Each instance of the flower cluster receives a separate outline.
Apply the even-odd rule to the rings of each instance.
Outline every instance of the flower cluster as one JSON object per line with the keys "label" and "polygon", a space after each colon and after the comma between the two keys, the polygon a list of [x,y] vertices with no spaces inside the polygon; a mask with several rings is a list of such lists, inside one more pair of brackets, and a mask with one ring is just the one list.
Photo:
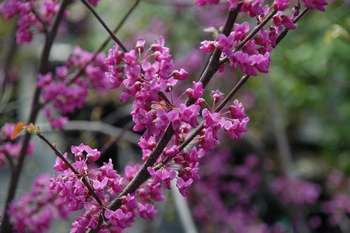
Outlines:
{"label": "flower cluster", "polygon": [[[92,149],[88,146],[81,144],[82,145],[72,147],[71,151],[74,155],[75,161],[71,164],[76,171],[72,171],[66,163],[61,158],[57,158],[53,168],[61,173],[51,179],[50,189],[55,191],[67,207],[67,211],[76,211],[81,209],[85,209],[85,213],[83,217],[78,217],[72,225],[71,232],[85,232],[89,229],[95,229],[101,217],[104,219],[101,229],[108,225],[107,221],[111,224],[115,232],[122,232],[122,229],[132,226],[137,213],[143,218],[150,219],[154,219],[157,211],[154,205],[154,201],[161,201],[165,199],[161,194],[162,190],[160,184],[152,185],[150,180],[145,183],[134,193],[121,197],[122,206],[115,211],[105,209],[110,202],[113,195],[120,194],[129,181],[135,176],[141,166],[128,166],[125,170],[125,179],[114,170],[111,160],[100,168],[95,168],[89,165],[100,157],[100,152],[96,149]],[[68,155],[66,152],[63,156],[67,159]]]}
{"label": "flower cluster", "polygon": [[[163,167],[159,170],[154,170],[151,166],[147,169],[153,177],[152,185],[162,182],[165,188],[170,189],[169,181],[177,177],[177,185],[180,191],[185,197],[188,193],[187,189],[193,181],[199,179],[198,172],[198,160],[204,155],[205,151],[211,151],[219,144],[218,131],[223,128],[232,139],[242,139],[242,133],[248,130],[246,126],[249,120],[244,113],[243,105],[236,100],[233,105],[229,107],[227,112],[217,113],[206,108],[201,111],[204,105],[209,106],[203,98],[204,91],[202,82],[193,82],[192,88],[188,88],[180,97],[185,96],[196,100],[194,104],[187,106],[179,100],[173,101],[172,91],[177,82],[187,79],[188,73],[184,70],[175,70],[169,50],[164,44],[164,38],[160,37],[147,51],[144,47],[145,41],[140,38],[134,49],[126,53],[119,51],[117,45],[109,51],[106,61],[110,71],[106,75],[119,86],[123,84],[123,91],[120,101],[125,102],[132,96],[136,97],[133,103],[134,109],[131,114],[135,123],[134,130],[139,131],[146,129],[139,144],[143,151],[143,161],[147,159],[152,152],[158,139],[162,137],[167,127],[171,124],[175,132],[172,142],[163,151],[160,158],[155,165],[164,160],[172,160],[172,165]],[[178,148],[190,132],[200,125],[199,120],[200,114],[204,119],[203,128],[199,134],[195,136],[193,142],[199,145],[182,151]],[[217,90],[212,97],[212,101],[217,104],[224,95]],[[149,62],[152,58],[153,63]]]}
{"label": "flower cluster", "polygon": [[12,218],[14,222],[14,228],[17,232],[21,233],[30,232],[34,232],[43,233],[50,229],[50,226],[53,220],[64,219],[68,219],[69,212],[66,205],[62,199],[58,198],[57,191],[49,189],[49,182],[50,176],[45,174],[41,174],[34,179],[32,191],[23,195],[17,200],[11,203],[8,211]]}
{"label": "flower cluster", "polygon": [[[226,119],[219,113],[212,113],[207,109],[203,109],[202,114],[205,120],[203,124],[204,129],[192,140],[197,143],[199,147],[193,146],[192,148],[181,151],[177,148],[186,137],[192,127],[198,125],[197,119],[199,106],[195,104],[190,106],[198,107],[198,109],[192,109],[188,108],[184,105],[180,105],[180,114],[186,116],[181,119],[183,122],[179,127],[176,135],[177,141],[174,137],[174,146],[165,149],[162,154],[163,159],[172,158],[173,163],[168,167],[155,171],[151,168],[147,169],[154,178],[153,182],[162,181],[162,182],[166,188],[170,189],[169,181],[175,178],[174,169],[178,171],[177,178],[177,185],[182,195],[187,196],[188,192],[187,188],[192,184],[193,180],[199,180],[198,170],[199,172],[199,159],[203,157],[206,151],[212,151],[216,146],[220,144],[218,138],[218,130],[222,128],[226,131],[231,138],[236,139],[242,139],[242,133],[247,131],[246,125],[249,120],[243,112],[244,110],[241,104],[236,99],[233,105],[229,107],[230,111],[226,114],[230,115],[230,118]],[[154,137],[151,137],[148,141],[144,138],[141,138],[139,145],[143,150],[144,157],[149,156],[150,150],[155,144]],[[189,113],[184,114],[186,109]],[[177,125],[175,123],[173,120],[173,125]]]}
{"label": "flower cluster", "polygon": [[[105,55],[102,53],[97,54],[96,56],[92,53],[82,50],[80,47],[76,47],[64,66],[56,67],[55,74],[56,78],[51,72],[44,75],[39,74],[37,85],[38,87],[43,89],[42,96],[45,104],[52,103],[54,109],[59,110],[61,116],[55,117],[52,113],[52,107],[46,106],[45,111],[45,115],[49,118],[52,129],[63,129],[64,125],[68,120],[68,117],[62,116],[68,113],[72,113],[77,109],[83,108],[88,92],[89,85],[98,90],[104,90],[114,88],[113,84],[108,79],[105,75],[107,67],[104,63],[105,59]],[[85,71],[81,74],[86,76],[88,80],[83,79],[82,77],[78,75],[81,71]],[[70,70],[74,70],[76,71],[69,75]]]}
{"label": "flower cluster", "polygon": [[[277,12],[273,17],[271,22],[276,26],[270,25],[268,30],[261,27],[259,34],[247,42],[243,42],[249,30],[249,24],[246,22],[242,24],[234,24],[234,31],[227,36],[223,34],[219,34],[217,41],[202,41],[200,49],[205,52],[209,52],[218,48],[224,53],[223,56],[229,60],[231,68],[235,70],[240,66],[242,72],[248,75],[257,76],[257,71],[264,73],[268,72],[270,62],[271,62],[270,54],[276,44],[276,38],[282,31],[284,26],[287,29],[296,29],[296,27],[293,20],[298,13],[299,6],[294,7],[290,17],[282,12],[290,6],[289,0],[275,0],[272,8],[267,5],[262,6],[263,0],[255,0],[251,1],[243,1],[242,12],[247,12],[250,17],[257,17],[260,21],[264,20],[271,9],[273,9]],[[313,9],[325,10],[324,5],[328,5],[325,0],[319,1],[305,1],[306,6]],[[208,3],[218,3],[219,0],[215,1],[199,0],[195,3],[199,5],[204,5]],[[229,1],[231,10],[236,9],[238,1]]]}
{"label": "flower cluster", "polygon": [[270,54],[272,50],[272,46],[276,45],[276,35],[282,31],[278,28],[271,26],[269,30],[261,29],[260,33],[243,46],[241,50],[237,49],[241,44],[246,37],[249,30],[249,24],[246,22],[242,24],[234,24],[234,31],[228,36],[221,34],[218,37],[218,41],[205,41],[201,43],[200,49],[205,52],[209,52],[214,50],[216,48],[220,49],[229,60],[230,62],[230,67],[235,70],[237,69],[238,65],[241,67],[242,72],[248,75],[257,76],[257,71],[267,73],[271,61]]}
{"label": "flower cluster", "polygon": [[[15,126],[14,124],[6,123],[5,123],[0,132],[0,142],[2,142],[0,148],[0,171],[1,169],[9,167],[9,162],[7,156],[8,156],[12,159],[18,159],[20,154],[20,150],[22,149],[22,140],[13,140],[12,136]],[[30,155],[34,153],[34,142],[30,140],[26,153],[28,155]]]}
{"label": "flower cluster", "polygon": [[[38,34],[42,32],[51,26],[54,19],[61,5],[59,1],[51,0],[46,0],[42,3],[36,0],[29,1],[13,0],[7,0],[4,4],[0,6],[0,12],[4,15],[7,20],[15,16],[20,16],[17,22],[18,28],[16,34],[16,41],[18,44],[31,42],[34,34]],[[68,12],[65,12],[65,16],[68,16]]]}

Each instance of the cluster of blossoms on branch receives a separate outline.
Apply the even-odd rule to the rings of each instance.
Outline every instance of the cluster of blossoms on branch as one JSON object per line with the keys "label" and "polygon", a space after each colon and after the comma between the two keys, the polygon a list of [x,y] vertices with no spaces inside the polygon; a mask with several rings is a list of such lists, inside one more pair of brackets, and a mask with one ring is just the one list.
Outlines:
{"label": "cluster of blossoms on branch", "polygon": [[[218,90],[206,94],[202,80],[196,81],[178,97],[174,92],[178,82],[186,80],[189,75],[184,69],[176,70],[169,49],[165,45],[164,37],[159,37],[149,48],[145,50],[145,39],[139,38],[134,49],[128,51],[118,44],[109,50],[108,55],[88,53],[77,46],[64,66],[56,68],[55,73],[38,74],[37,88],[41,91],[41,106],[45,106],[45,114],[49,118],[53,128],[63,129],[68,119],[65,115],[83,107],[90,87],[101,91],[122,87],[120,102],[125,103],[132,98],[134,131],[144,131],[138,144],[142,151],[142,159],[146,165],[149,160],[155,160],[146,167],[138,165],[126,167],[124,177],[113,168],[111,160],[98,168],[93,163],[102,155],[99,151],[83,144],[70,147],[75,160],[70,163],[67,152],[57,158],[54,167],[59,173],[51,178],[48,193],[44,200],[41,195],[45,189],[41,178],[36,181],[34,191],[20,199],[20,203],[41,205],[43,201],[50,203],[55,203],[58,216],[65,218],[68,212],[85,209],[84,216],[76,218],[71,231],[79,233],[98,228],[100,233],[109,232],[122,232],[125,228],[133,225],[136,215],[153,220],[157,211],[155,208],[156,202],[164,200],[161,188],[171,189],[170,182],[176,179],[176,185],[183,196],[189,196],[188,189],[195,180],[199,180],[199,160],[206,152],[213,151],[220,143],[219,131],[223,130],[234,140],[241,139],[247,130],[248,118],[241,103],[237,100],[232,101],[230,106],[215,108],[217,104],[229,102],[223,93]],[[203,52],[220,51],[220,67],[210,67],[222,72],[227,61],[235,71],[239,66],[244,74],[256,76],[258,71],[267,73],[271,61],[270,54],[277,43],[277,38],[284,29],[295,29],[294,20],[300,11],[296,6],[290,16],[283,13],[291,4],[286,0],[275,0],[272,6],[263,6],[263,0],[244,1],[229,0],[229,11],[245,12],[251,17],[257,18],[260,29],[249,33],[249,23],[234,24],[234,30],[228,34],[220,34],[216,41],[203,41],[200,48]],[[45,1],[43,6],[38,9],[34,1],[25,2],[14,0],[8,0],[0,9],[7,19],[18,15],[17,43],[30,43],[34,34],[48,30],[61,7],[57,1]],[[15,228],[31,227],[46,228],[51,219],[42,222],[41,214],[45,215],[46,208],[34,215],[31,208],[21,213],[18,205],[12,203],[9,213],[16,219]],[[245,170],[248,166],[248,173],[256,168],[257,160],[251,159],[231,175],[243,180],[249,187],[254,187],[261,181],[259,176],[250,177]],[[327,2],[323,0],[304,0],[306,8],[323,10]],[[133,191],[127,191],[130,184],[139,179],[143,168],[151,178],[147,179]],[[162,146],[158,143],[169,131],[173,131],[167,143],[157,156],[155,151]],[[15,153],[11,145],[0,149],[0,160],[4,160],[6,154]],[[196,5],[217,4],[220,0],[196,0]],[[6,125],[4,129],[5,135],[10,135],[14,126]],[[55,117],[52,109],[59,110],[61,116]],[[231,183],[229,188],[234,190],[239,183]],[[311,200],[318,198],[316,190]],[[96,5],[98,1],[90,0],[91,4]],[[82,74],[88,78],[83,80]],[[272,26],[267,24],[271,20]],[[268,29],[263,29],[266,24]]]}
{"label": "cluster of blossoms on branch", "polygon": [[[193,87],[186,90],[177,100],[173,101],[172,91],[177,82],[187,79],[188,73],[184,70],[175,70],[169,50],[164,44],[164,39],[161,37],[145,52],[143,39],[139,39],[135,49],[125,53],[119,51],[117,46],[110,50],[106,61],[109,65],[110,72],[106,75],[111,79],[123,85],[123,92],[120,97],[122,102],[127,101],[131,96],[135,96],[133,103],[134,109],[131,114],[135,123],[134,131],[146,130],[140,140],[139,146],[143,149],[143,158],[145,162],[154,148],[159,138],[163,137],[166,128],[171,124],[175,132],[172,143],[165,148],[156,164],[173,159],[171,166],[166,165],[163,169],[155,171],[150,166],[148,170],[155,179],[155,181],[162,180],[166,188],[170,189],[169,181],[175,178],[175,173],[173,169],[180,165],[177,184],[182,194],[186,194],[188,186],[195,180],[199,178],[197,174],[198,168],[198,159],[202,157],[205,151],[210,151],[220,144],[218,138],[218,130],[224,129],[232,139],[242,139],[242,133],[247,131],[246,125],[250,119],[244,113],[243,105],[236,100],[227,110],[217,114],[214,109],[204,108],[201,115],[204,119],[203,129],[193,140],[193,146],[196,142],[200,147],[194,146],[190,149],[182,150],[178,148],[194,128],[200,125],[199,120],[201,107],[210,105],[202,98],[204,90],[201,82],[193,82]],[[211,96],[213,103],[218,103],[225,95],[219,91],[212,91]],[[195,103],[188,106],[180,101],[181,96],[196,99]],[[142,61],[137,61],[139,56]],[[152,59],[153,63],[148,62]]]}
{"label": "cluster of blossoms on branch", "polygon": [[[9,0],[0,5],[0,13],[4,15],[6,19],[10,19],[14,17],[14,16],[18,16],[17,24],[18,28],[16,32],[16,42],[19,44],[26,44],[31,42],[34,35],[39,34],[48,30],[52,25],[55,18],[56,17],[61,5],[60,1],[54,0],[46,0],[42,1],[34,0],[29,1],[15,0]],[[88,0],[92,4],[93,4],[95,7],[100,0]],[[70,12],[66,11],[64,13],[64,17],[68,16]]]}
{"label": "cluster of blossoms on branch", "polygon": [[[59,1],[45,0],[43,4],[36,1],[27,1],[13,0],[9,0],[4,3],[0,8],[0,12],[4,15],[7,20],[15,16],[20,16],[17,22],[18,28],[16,34],[16,41],[18,44],[31,42],[34,34],[38,34],[48,29],[47,28],[52,26],[52,22],[58,11],[60,7]],[[65,16],[68,16],[68,12],[65,12]]]}
{"label": "cluster of blossoms on branch", "polygon": [[53,220],[62,219],[68,219],[70,211],[68,210],[67,205],[64,200],[58,196],[58,191],[49,189],[50,179],[50,175],[42,174],[35,178],[31,192],[23,195],[15,202],[10,204],[10,207],[8,212],[15,220],[14,228],[17,232],[21,233],[32,232],[42,233],[47,232],[50,228]]}
{"label": "cluster of blossoms on branch", "polygon": [[[104,62],[106,58],[104,53],[95,54],[82,50],[79,46],[75,47],[72,55],[68,59],[64,66],[56,67],[55,74],[49,73],[44,75],[40,74],[38,78],[37,87],[43,89],[42,93],[43,103],[45,106],[45,115],[49,118],[52,129],[63,129],[68,119],[65,115],[69,113],[73,113],[76,109],[80,109],[84,106],[88,93],[88,89],[91,87],[99,91],[111,89],[115,87],[113,83],[109,82],[108,78],[105,77],[105,73],[108,69]],[[58,117],[54,116],[53,109],[60,111]],[[82,78],[82,76],[86,76],[87,80]]]}
{"label": "cluster of blossoms on branch", "polygon": [[[106,228],[108,220],[115,232],[119,232],[126,227],[131,226],[137,213],[144,218],[154,219],[156,211],[154,206],[156,201],[165,200],[161,193],[161,183],[165,188],[170,189],[170,181],[176,178],[178,187],[183,196],[187,196],[189,187],[193,181],[199,179],[198,171],[199,161],[206,151],[211,151],[219,144],[218,135],[218,130],[222,128],[234,139],[242,139],[242,133],[247,131],[246,125],[249,120],[244,113],[244,108],[237,100],[222,113],[215,113],[212,109],[204,108],[202,112],[203,120],[203,130],[193,139],[193,143],[200,145],[183,150],[178,148],[186,138],[189,132],[199,126],[199,110],[205,105],[209,106],[203,98],[204,90],[201,82],[193,82],[193,88],[189,88],[182,94],[198,100],[194,104],[187,107],[184,103],[177,107],[178,100],[173,103],[168,100],[173,98],[170,94],[177,81],[186,79],[188,75],[185,70],[175,71],[168,48],[164,47],[164,41],[161,37],[151,47],[144,55],[144,60],[138,61],[135,51],[139,51],[138,57],[144,52],[144,40],[139,39],[136,49],[126,53],[119,51],[117,46],[110,50],[106,61],[110,72],[106,75],[112,83],[124,84],[123,93],[120,98],[124,103],[130,96],[136,96],[133,104],[134,110],[131,114],[135,123],[134,130],[139,131],[146,129],[145,134],[141,137],[139,145],[142,149],[144,162],[146,160],[154,148],[158,139],[163,136],[165,128],[172,124],[175,130],[172,145],[165,149],[157,163],[147,169],[153,178],[143,184],[132,194],[121,197],[122,203],[121,207],[115,211],[104,208],[112,201],[109,197],[120,193],[133,178],[140,167],[126,167],[124,180],[114,169],[111,161],[100,168],[90,169],[88,164],[97,160],[100,155],[98,151],[84,145],[72,147],[71,151],[75,156],[75,162],[71,164],[73,168],[67,166],[67,162],[58,157],[54,168],[63,173],[53,179],[50,188],[56,190],[67,205],[69,211],[74,211],[84,208],[86,211],[83,217],[78,217],[73,224],[72,232],[83,232],[87,229],[95,229],[102,215],[106,222],[101,225],[101,229]],[[225,94],[218,91],[211,91],[212,103],[218,103]],[[49,85],[53,82],[44,82],[42,78],[39,85]],[[152,59],[154,64],[145,59]],[[170,164],[165,160],[171,160]],[[68,157],[67,152],[64,157]],[[46,77],[50,77],[50,73]]]}
{"label": "cluster of blossoms on branch", "polygon": [[[58,176],[53,177],[51,180],[50,189],[56,191],[67,207],[68,211],[75,211],[84,209],[85,213],[83,217],[78,217],[72,225],[71,232],[86,232],[87,229],[95,229],[99,222],[101,216],[104,220],[100,229],[108,228],[107,219],[112,226],[113,232],[120,232],[127,227],[132,226],[137,214],[144,218],[153,219],[155,218],[154,214],[157,212],[154,207],[154,202],[164,200],[160,185],[156,185],[150,187],[146,184],[142,187],[136,193],[130,194],[121,198],[122,204],[122,208],[115,211],[105,209],[111,201],[111,197],[122,192],[128,181],[132,179],[138,167],[127,166],[125,170],[125,179],[114,169],[110,158],[109,162],[98,168],[91,163],[97,160],[101,154],[97,149],[92,149],[88,146],[81,144],[70,149],[74,156],[75,160],[71,165],[73,170],[61,158],[57,158],[54,169],[60,172]],[[63,157],[67,158],[69,154],[65,153]]]}

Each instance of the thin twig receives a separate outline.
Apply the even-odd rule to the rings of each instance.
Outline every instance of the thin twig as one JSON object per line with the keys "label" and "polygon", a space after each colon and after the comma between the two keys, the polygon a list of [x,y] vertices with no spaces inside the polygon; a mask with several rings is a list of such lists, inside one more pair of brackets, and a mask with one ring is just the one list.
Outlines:
{"label": "thin twig", "polygon": [[57,148],[42,134],[41,133],[36,135],[42,140],[55,152],[56,156],[60,158],[76,175],[80,175],[80,174],[71,164]]}
{"label": "thin twig", "polygon": [[128,52],[127,48],[122,44],[122,43],[116,36],[109,28],[99,15],[93,8],[86,0],[81,0],[86,7],[90,10],[102,25],[109,34],[112,39],[119,45],[124,52]]}
{"label": "thin twig", "polygon": [[250,75],[244,75],[235,86],[230,92],[222,101],[219,105],[215,110],[215,112],[219,112],[232,98],[237,92],[246,82],[249,79]]}

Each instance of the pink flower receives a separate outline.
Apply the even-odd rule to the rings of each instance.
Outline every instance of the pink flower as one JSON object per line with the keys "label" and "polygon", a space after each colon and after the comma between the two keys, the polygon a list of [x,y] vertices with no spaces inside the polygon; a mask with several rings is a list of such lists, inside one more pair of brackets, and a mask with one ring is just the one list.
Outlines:
{"label": "pink flower", "polygon": [[51,228],[51,223],[55,220],[63,219],[67,219],[69,214],[66,206],[63,199],[58,198],[56,191],[49,189],[49,175],[41,174],[35,178],[33,183],[32,192],[24,194],[14,202],[11,203],[9,208],[8,213],[14,221],[14,229],[18,232],[24,232],[29,229],[35,229],[35,232],[42,233],[46,232]]}
{"label": "pink flower", "polygon": [[242,104],[238,100],[234,100],[233,105],[230,105],[229,108],[229,113],[231,118],[234,119],[241,119],[247,116],[246,115],[244,112],[244,108]]}
{"label": "pink flower", "polygon": [[275,0],[273,6],[276,11],[283,11],[289,7],[290,5],[289,1],[287,0]]}
{"label": "pink flower", "polygon": [[1,128],[1,132],[5,137],[6,135],[6,138],[10,139],[12,134],[15,127],[15,124],[13,124],[5,122],[4,126]]}
{"label": "pink flower", "polygon": [[39,73],[38,78],[37,87],[41,88],[49,84],[52,80],[52,73],[48,73],[44,75],[40,74]]}
{"label": "pink flower", "polygon": [[138,209],[139,213],[142,218],[147,219],[154,220],[155,218],[155,214],[159,211],[155,209],[154,205],[150,204],[145,204],[147,205],[140,204],[138,207]]}
{"label": "pink flower", "polygon": [[199,124],[197,118],[199,115],[200,106],[195,104],[188,107],[187,108],[185,104],[181,104],[180,107],[180,118],[182,122],[188,123],[193,127],[197,127]]}
{"label": "pink flower", "polygon": [[171,77],[172,75],[175,79],[183,81],[184,80],[188,77],[188,74],[184,69],[180,69],[180,71],[176,70],[175,70],[171,73]]}
{"label": "pink flower", "polygon": [[238,4],[239,0],[227,0],[228,4],[229,2],[229,7],[230,11],[232,11],[236,9]]}
{"label": "pink flower", "polygon": [[233,43],[233,41],[234,37],[230,35],[227,37],[223,34],[219,34],[218,39],[218,43],[217,48],[223,51],[226,49],[230,49]]}
{"label": "pink flower", "polygon": [[204,92],[203,86],[202,82],[193,82],[193,88],[191,88],[187,89],[186,93],[188,94],[189,98],[192,98],[197,99],[203,96]]}
{"label": "pink flower", "polygon": [[321,11],[325,11],[327,9],[323,6],[328,5],[328,4],[327,0],[302,0],[305,2],[305,6],[308,8],[313,9],[317,9]]}
{"label": "pink flower", "polygon": [[218,90],[211,90],[210,97],[211,95],[212,101],[213,103],[217,103],[220,102],[221,98],[225,97],[224,96],[224,94]]}
{"label": "pink flower", "polygon": [[216,146],[220,144],[220,143],[217,138],[216,132],[211,128],[205,128],[207,129],[203,129],[201,135],[198,139],[199,140],[198,142],[201,148],[206,151],[210,151],[214,150]]}
{"label": "pink flower", "polygon": [[179,189],[180,193],[185,197],[188,196],[189,192],[188,191],[188,187],[190,187],[193,181],[191,178],[185,182],[183,179],[179,178],[177,181],[176,185]]}
{"label": "pink flower", "polygon": [[164,169],[162,170],[153,171],[155,170],[151,167],[148,167],[147,169],[150,174],[150,175],[154,177],[153,181],[151,185],[154,185],[162,181],[164,187],[170,190],[171,189],[170,182],[172,180],[176,177],[176,172],[174,171],[170,171],[170,172]]}
{"label": "pink flower", "polygon": [[222,119],[220,114],[218,113],[212,113],[207,109],[203,109],[202,114],[205,120],[204,127],[207,128],[211,128],[215,130],[216,130],[220,129],[223,125],[224,123],[224,119]]}
{"label": "pink flower", "polygon": [[92,149],[88,146],[83,144],[78,145],[80,146],[72,146],[71,149],[72,153],[75,154],[81,153],[86,154],[86,158],[88,162],[93,162],[97,160],[100,157],[101,153],[96,149]]}
{"label": "pink flower", "polygon": [[[65,164],[63,160],[58,157],[57,157],[55,161],[55,166],[54,164],[53,168],[58,171],[63,171],[68,169],[68,165],[66,163]],[[66,159],[68,158],[68,154],[66,153],[63,154],[63,155]]]}
{"label": "pink flower", "polygon": [[259,71],[263,73],[268,73],[269,69],[269,65],[271,61],[270,54],[271,53],[267,52],[264,55],[260,54],[259,54],[254,57],[255,63],[254,67]]}
{"label": "pink flower", "polygon": [[234,26],[234,31],[230,34],[234,37],[234,41],[241,41],[245,39],[246,35],[246,34],[249,30],[249,23],[245,22],[241,24],[235,23]]}
{"label": "pink flower", "polygon": [[130,212],[126,213],[125,213],[120,209],[115,210],[117,211],[112,211],[108,209],[107,209],[104,214],[106,218],[110,220],[110,224],[114,226],[118,226],[123,229],[126,228],[126,223],[125,223],[132,215]]}
{"label": "pink flower", "polygon": [[205,41],[201,42],[201,47],[199,49],[204,52],[210,52],[215,50],[216,48],[216,42],[214,41]]}
{"label": "pink flower", "polygon": [[296,29],[296,27],[293,22],[293,20],[286,15],[276,15],[272,18],[272,22],[277,26],[279,26],[284,25],[286,28],[291,29]]}
{"label": "pink flower", "polygon": [[263,11],[262,6],[261,6],[264,1],[265,0],[250,0],[248,1],[244,1],[243,4],[241,11],[244,12],[248,12],[248,14],[250,17],[254,17],[263,13]]}
{"label": "pink flower", "polygon": [[144,49],[145,39],[141,38],[138,38],[135,48],[135,52],[136,51],[139,53],[143,53],[144,51]]}
{"label": "pink flower", "polygon": [[239,140],[243,138],[243,132],[247,132],[248,130],[248,128],[246,126],[249,120],[249,118],[247,117],[241,120],[236,119],[233,121],[229,121],[229,120],[225,122],[224,129],[233,140]]}

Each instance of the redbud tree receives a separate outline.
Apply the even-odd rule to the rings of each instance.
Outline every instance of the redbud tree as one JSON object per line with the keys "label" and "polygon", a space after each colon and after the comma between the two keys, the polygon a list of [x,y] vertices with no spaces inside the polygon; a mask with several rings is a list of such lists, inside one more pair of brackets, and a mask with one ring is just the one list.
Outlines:
{"label": "redbud tree", "polygon": [[[165,28],[163,34],[152,34],[152,24],[147,30],[134,32],[129,38],[119,36],[119,31],[145,1],[135,0],[125,12],[115,29],[110,28],[102,15],[98,14],[99,0],[82,0],[80,6],[88,10],[108,38],[99,45],[94,44],[95,51],[90,51],[77,44],[62,64],[53,64],[51,57],[56,38],[68,32],[67,18],[79,14],[79,8],[71,6],[76,2],[68,0],[23,1],[9,0],[1,3],[0,12],[5,20],[16,19],[13,47],[21,44],[24,49],[38,37],[43,39],[31,106],[25,122],[20,119],[10,120],[2,126],[0,141],[0,168],[11,173],[7,195],[3,208],[0,232],[47,232],[55,219],[68,219],[74,211],[76,217],[71,224],[70,232],[123,232],[141,218],[155,220],[158,210],[156,204],[165,200],[164,190],[174,190],[188,199],[193,207],[193,215],[204,232],[290,232],[291,228],[298,232],[309,232],[321,225],[319,217],[307,216],[303,208],[316,202],[322,191],[320,185],[300,179],[286,166],[287,161],[282,161],[285,167],[283,176],[276,178],[268,186],[262,170],[261,159],[255,154],[246,155],[239,165],[233,162],[230,150],[219,148],[223,141],[243,140],[250,119],[241,101],[236,99],[237,93],[249,78],[270,72],[271,55],[275,49],[285,37],[298,32],[298,26],[303,23],[303,17],[316,11],[326,11],[327,0],[304,0],[300,1],[278,0],[271,1],[257,0],[218,0],[174,1],[170,3],[177,13],[190,6],[195,16],[207,25],[206,31],[212,36],[195,44],[197,59],[193,67],[188,66],[190,56],[182,60],[175,60],[167,38],[166,28],[175,27],[178,22],[173,22],[169,25],[153,22],[156,26]],[[53,130],[66,131],[74,114],[83,112],[90,97],[105,98],[110,94],[118,97],[119,108],[126,105],[132,124],[125,124],[117,136],[117,141],[131,135],[137,138],[139,160],[118,169],[112,157],[100,162],[107,146],[98,149],[86,143],[70,144],[67,152],[59,151],[63,146],[48,139],[38,119],[40,114],[44,114]],[[17,197],[19,181],[27,156],[36,154],[33,137],[40,138],[39,143],[48,147],[47,156],[56,156],[51,174],[41,174],[34,179],[32,191]],[[269,222],[260,218],[256,207],[252,201],[262,187],[268,187],[270,195],[285,208],[291,222],[288,228],[277,221]],[[350,213],[350,207],[340,205],[333,209],[331,202],[324,204],[323,210],[332,220],[334,225],[342,225],[344,214]],[[4,76],[1,81],[4,89],[16,82],[16,71],[11,68],[12,51],[2,67]],[[236,82],[221,89],[214,88],[216,82],[228,82],[216,76],[233,71],[243,75]],[[350,203],[350,198],[340,193],[331,200],[336,203]],[[342,179],[341,174],[334,174],[333,179]],[[235,200],[234,208],[227,200]],[[118,8],[119,2],[109,2]],[[116,127],[111,125],[105,132]]]}

